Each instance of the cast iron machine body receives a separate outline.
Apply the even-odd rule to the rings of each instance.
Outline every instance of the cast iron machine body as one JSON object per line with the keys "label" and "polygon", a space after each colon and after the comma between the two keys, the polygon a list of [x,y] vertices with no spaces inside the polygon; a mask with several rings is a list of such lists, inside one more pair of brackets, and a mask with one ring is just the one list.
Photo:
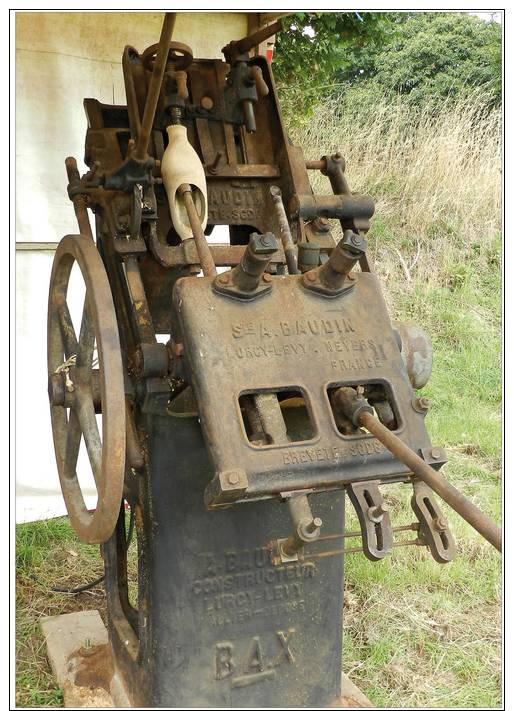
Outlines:
{"label": "cast iron machine body", "polygon": [[[81,539],[103,545],[110,638],[119,677],[132,704],[147,706],[326,706],[340,697],[343,560],[344,520],[344,491],[348,493],[361,525],[362,549],[370,560],[381,560],[392,549],[395,531],[414,530],[417,536],[406,544],[428,546],[437,561],[448,562],[456,547],[443,515],[425,481],[446,461],[442,448],[432,446],[424,424],[428,401],[416,393],[430,375],[431,351],[427,337],[415,326],[391,323],[365,247],[374,201],[349,189],[340,153],[306,163],[301,150],[288,142],[270,67],[263,57],[248,55],[251,48],[279,29],[275,24],[223,49],[226,61],[194,58],[189,46],[171,40],[174,17],[167,15],[159,43],[142,53],[127,46],[122,57],[127,106],[116,106],[85,99],[88,129],[84,157],[89,171],[80,178],[74,159],[67,159],[69,186],[81,233],[63,238],[55,257],[49,300],[49,389],[57,464],[70,519]],[[393,482],[413,483],[414,525],[394,528],[379,486]],[[85,442],[98,490],[98,505],[92,515],[86,509],[75,471],[81,437]],[[138,550],[138,602],[129,599],[124,502],[128,501],[134,518]],[[67,302],[69,275],[76,260],[87,289],[80,332],[74,330]],[[320,169],[329,179],[333,195],[313,195],[307,169]],[[423,460],[406,463],[390,447],[375,423]],[[218,225],[226,226],[227,242],[218,244],[207,239]],[[342,236],[335,240],[328,219],[339,220]],[[95,237],[89,225],[87,207],[95,214]]]}

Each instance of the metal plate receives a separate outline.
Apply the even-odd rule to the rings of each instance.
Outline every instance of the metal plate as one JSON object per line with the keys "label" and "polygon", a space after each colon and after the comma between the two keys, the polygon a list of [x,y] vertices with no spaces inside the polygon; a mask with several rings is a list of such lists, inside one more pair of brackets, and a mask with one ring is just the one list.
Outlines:
{"label": "metal plate", "polygon": [[[242,303],[215,293],[210,279],[181,279],[175,286],[173,300],[180,322],[191,382],[199,405],[200,418],[206,442],[217,475],[207,497],[209,505],[250,498],[261,498],[289,490],[308,488],[319,490],[342,487],[349,482],[368,479],[392,480],[407,471],[372,435],[344,436],[337,430],[326,389],[330,386],[371,382],[382,382],[392,397],[399,421],[397,433],[403,441],[416,451],[431,445],[421,415],[412,408],[413,391],[390,322],[377,278],[373,274],[356,273],[354,289],[336,298],[326,298],[306,290],[298,276],[274,277],[272,293],[248,303]],[[278,391],[286,388],[301,389],[315,427],[315,435],[310,441],[263,447],[254,446],[247,440],[238,402],[239,396],[246,391]],[[244,490],[230,491],[226,478],[236,469],[244,482]]]}

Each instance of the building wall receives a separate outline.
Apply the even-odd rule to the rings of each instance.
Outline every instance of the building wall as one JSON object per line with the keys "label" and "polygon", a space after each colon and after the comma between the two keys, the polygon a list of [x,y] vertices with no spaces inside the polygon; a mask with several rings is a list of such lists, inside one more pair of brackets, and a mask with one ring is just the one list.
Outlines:
{"label": "building wall", "polygon": [[[16,239],[18,243],[56,243],[66,234],[77,232],[75,216],[66,192],[67,182],[63,159],[70,155],[76,156],[81,173],[85,170],[83,152],[86,124],[82,103],[86,96],[108,103],[125,103],[121,61],[124,46],[130,44],[140,52],[159,39],[163,13],[37,12],[17,12],[16,17]],[[59,486],[52,443],[47,395],[46,336],[47,293],[53,254],[52,248],[36,249],[20,244],[16,252],[17,384],[17,520],[22,521],[65,513]],[[178,13],[173,39],[190,45],[196,57],[221,57],[221,49],[227,42],[247,35],[247,13]],[[92,493],[93,485],[85,455],[81,453],[79,464],[81,482]],[[92,506],[95,497],[91,495],[85,502]]]}

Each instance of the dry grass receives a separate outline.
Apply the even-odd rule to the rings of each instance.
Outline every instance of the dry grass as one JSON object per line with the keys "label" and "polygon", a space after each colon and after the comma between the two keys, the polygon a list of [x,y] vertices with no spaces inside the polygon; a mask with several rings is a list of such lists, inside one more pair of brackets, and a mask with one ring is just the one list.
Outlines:
{"label": "dry grass", "polygon": [[[396,104],[381,102],[373,105],[372,111],[364,110],[344,96],[330,98],[318,105],[307,123],[294,123],[291,131],[292,141],[303,147],[307,158],[314,158],[340,150],[345,157],[349,182],[353,191],[369,193],[376,201],[376,215],[370,235],[373,252],[382,276],[406,277],[403,260],[412,280],[441,283],[448,279],[447,268],[458,259],[472,258],[477,268],[486,264],[501,228],[501,110],[488,111],[486,98],[478,93],[443,107],[437,114],[428,111],[415,113],[399,100]],[[327,178],[311,173],[315,192],[330,192]],[[286,114],[293,115],[294,107],[288,107],[286,98]]]}
{"label": "dry grass", "polygon": [[[426,423],[433,442],[447,448],[450,460],[443,470],[446,476],[492,518],[501,521],[501,152],[501,112],[486,110],[487,98],[478,94],[445,106],[439,113],[413,112],[402,103],[361,105],[352,94],[325,100],[314,110],[308,122],[298,121],[286,97],[286,115],[291,116],[291,136],[309,159],[340,150],[345,158],[350,189],[372,195],[377,205],[368,240],[392,315],[401,320],[412,320],[424,326],[434,345],[434,372],[424,392],[433,402]],[[450,565],[438,566],[424,551],[399,549],[379,564],[372,564],[359,554],[347,557],[345,574],[344,649],[345,670],[378,707],[499,707],[501,703],[501,565],[497,554],[455,514],[444,507],[458,543],[458,556]],[[395,526],[412,520],[406,487],[397,487],[387,493]],[[310,174],[316,192],[331,192],[328,180],[319,174]],[[354,529],[356,522],[351,511],[346,527]]]}

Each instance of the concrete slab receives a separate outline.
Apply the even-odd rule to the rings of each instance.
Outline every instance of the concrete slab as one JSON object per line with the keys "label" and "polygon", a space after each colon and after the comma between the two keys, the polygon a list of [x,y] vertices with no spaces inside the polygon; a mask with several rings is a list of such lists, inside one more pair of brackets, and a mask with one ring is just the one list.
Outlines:
{"label": "concrete slab", "polygon": [[41,619],[41,627],[46,641],[48,658],[53,672],[59,685],[63,690],[64,704],[66,708],[99,707],[129,707],[128,700],[121,691],[119,681],[116,677],[106,628],[97,610],[91,610]]}
{"label": "concrete slab", "polygon": [[342,676],[342,684],[341,707],[346,708],[373,708],[373,704],[371,702],[355,684],[344,674]]}
{"label": "concrete slab", "polygon": [[[42,619],[41,626],[47,645],[47,655],[58,684],[63,690],[65,708],[99,707],[129,708],[130,704],[115,671],[106,628],[97,610],[72,613]],[[372,704],[351,680],[342,674],[342,696],[333,703],[331,707],[348,708],[373,708]]]}

